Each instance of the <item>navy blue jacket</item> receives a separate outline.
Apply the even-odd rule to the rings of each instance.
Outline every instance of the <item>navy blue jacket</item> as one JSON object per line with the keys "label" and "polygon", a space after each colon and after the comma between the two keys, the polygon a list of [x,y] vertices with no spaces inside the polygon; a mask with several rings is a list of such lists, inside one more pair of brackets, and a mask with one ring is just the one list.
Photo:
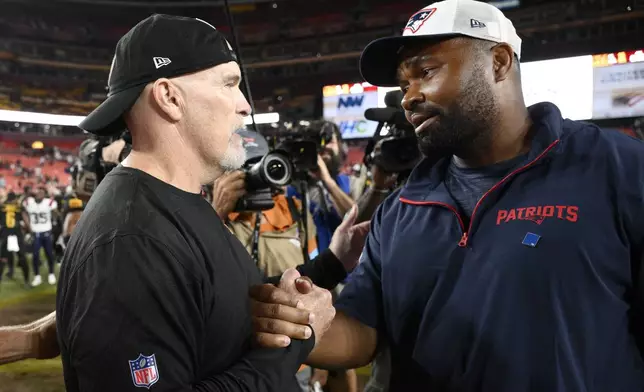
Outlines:
{"label": "navy blue jacket", "polygon": [[384,202],[375,215],[362,259],[337,304],[337,309],[373,328],[391,345],[393,369],[391,391],[538,392],[631,392],[644,390],[644,365],[638,346],[644,333],[640,268],[644,243],[644,143],[617,132],[603,131],[593,125],[563,119],[555,105],[544,103],[530,107],[534,134],[527,164],[507,176],[480,199],[470,220],[460,215],[442,180],[449,160],[423,161],[414,169],[405,187]]}

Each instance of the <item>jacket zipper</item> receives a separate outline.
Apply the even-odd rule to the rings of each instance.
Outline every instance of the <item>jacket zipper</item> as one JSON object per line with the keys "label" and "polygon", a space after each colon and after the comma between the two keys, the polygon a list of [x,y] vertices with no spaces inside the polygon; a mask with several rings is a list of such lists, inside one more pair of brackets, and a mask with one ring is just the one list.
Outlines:
{"label": "jacket zipper", "polygon": [[507,175],[493,186],[489,190],[483,194],[474,207],[468,227],[466,228],[463,220],[457,209],[454,206],[444,203],[429,201],[414,201],[401,197],[398,199],[403,203],[415,205],[437,205],[448,209],[454,213],[457,218],[462,231],[462,235],[459,241],[458,246],[463,248],[467,246],[469,239],[469,234],[472,228],[477,209],[483,200],[492,192],[497,189],[510,178],[530,168],[546,155],[559,142],[559,138],[553,142],[532,161],[521,167],[516,169]]}

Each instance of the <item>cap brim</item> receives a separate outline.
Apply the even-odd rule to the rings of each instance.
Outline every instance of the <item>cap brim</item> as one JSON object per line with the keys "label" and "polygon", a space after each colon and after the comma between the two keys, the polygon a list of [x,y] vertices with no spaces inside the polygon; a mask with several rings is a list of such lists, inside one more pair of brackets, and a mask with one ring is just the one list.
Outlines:
{"label": "cap brim", "polygon": [[389,37],[377,39],[366,46],[361,55],[359,67],[363,79],[372,85],[386,87],[395,87],[399,85],[396,77],[396,73],[400,60],[400,49],[406,44],[411,42],[426,41],[430,43],[461,36],[461,34],[448,33],[446,34],[407,36]]}
{"label": "cap brim", "polygon": [[124,113],[131,108],[138,98],[145,87],[145,83],[122,91],[110,96],[94,110],[79,124],[79,128],[96,135],[101,136],[110,136],[122,132],[126,127],[123,117]]}

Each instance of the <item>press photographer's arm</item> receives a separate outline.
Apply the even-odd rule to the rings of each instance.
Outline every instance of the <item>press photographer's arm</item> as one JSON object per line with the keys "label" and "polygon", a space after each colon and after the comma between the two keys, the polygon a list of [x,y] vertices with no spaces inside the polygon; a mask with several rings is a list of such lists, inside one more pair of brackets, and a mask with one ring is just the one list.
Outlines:
{"label": "press photographer's arm", "polygon": [[387,197],[391,193],[391,189],[397,180],[398,174],[396,173],[388,173],[378,166],[379,165],[374,164],[371,169],[372,173],[372,185],[357,202],[359,213],[358,217],[356,221],[358,223],[370,220],[377,208]]}
{"label": "press photographer's arm", "polygon": [[344,216],[351,208],[354,204],[354,202],[349,195],[342,190],[330,173],[322,157],[318,156],[318,160],[319,178],[323,183],[325,187],[330,194],[335,209],[340,216]]}
{"label": "press photographer's arm", "polygon": [[[323,288],[332,289],[340,282],[346,278],[347,273],[352,271],[357,264],[359,254],[362,249],[368,228],[368,223],[353,226],[356,218],[358,211],[352,211],[348,218],[335,232],[329,248],[322,252],[309,263],[305,263],[297,266],[297,270],[303,276],[307,276],[317,285]],[[240,197],[246,193],[244,189],[244,174],[241,170],[222,175],[214,184],[212,204],[220,217],[225,221],[234,208]],[[275,284],[279,283],[280,276],[267,277],[267,282]]]}

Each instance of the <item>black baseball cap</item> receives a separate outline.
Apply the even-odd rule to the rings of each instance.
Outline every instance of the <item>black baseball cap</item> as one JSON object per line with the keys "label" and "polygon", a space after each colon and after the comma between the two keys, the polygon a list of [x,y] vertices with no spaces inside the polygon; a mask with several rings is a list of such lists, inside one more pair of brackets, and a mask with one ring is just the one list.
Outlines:
{"label": "black baseball cap", "polygon": [[147,84],[161,78],[171,78],[207,69],[225,63],[237,60],[236,54],[224,36],[215,27],[200,19],[159,14],[155,14],[140,22],[122,37],[117,44],[108,80],[108,90],[107,99],[86,117],[79,125],[82,130],[101,136],[114,135],[126,129],[122,115],[132,107]]}

